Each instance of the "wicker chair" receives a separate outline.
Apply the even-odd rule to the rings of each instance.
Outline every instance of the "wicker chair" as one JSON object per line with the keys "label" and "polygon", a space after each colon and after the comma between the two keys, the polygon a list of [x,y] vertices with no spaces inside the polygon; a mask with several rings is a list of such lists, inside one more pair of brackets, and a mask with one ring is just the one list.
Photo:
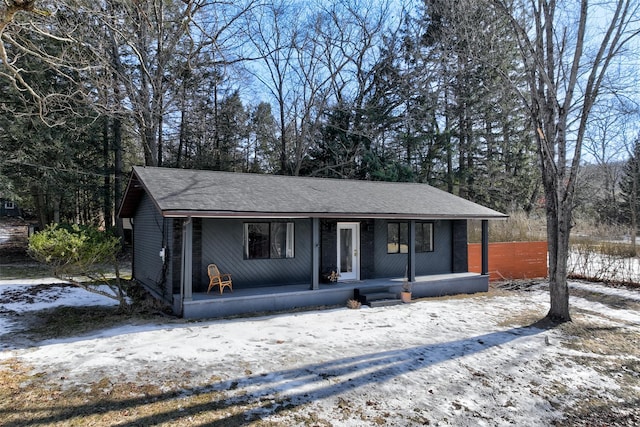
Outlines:
{"label": "wicker chair", "polygon": [[208,267],[208,275],[210,280],[208,288],[207,293],[215,286],[219,286],[220,294],[222,294],[225,287],[228,287],[233,293],[231,274],[221,274],[218,268],[215,264],[209,264]]}

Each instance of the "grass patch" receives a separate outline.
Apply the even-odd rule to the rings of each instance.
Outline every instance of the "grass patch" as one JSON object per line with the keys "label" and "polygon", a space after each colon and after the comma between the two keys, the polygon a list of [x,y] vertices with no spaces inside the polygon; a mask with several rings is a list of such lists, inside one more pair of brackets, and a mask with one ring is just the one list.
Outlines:
{"label": "grass patch", "polygon": [[591,319],[588,320],[583,316],[579,314],[574,316],[574,320],[560,325],[561,330],[567,335],[573,338],[563,344],[568,348],[591,354],[617,356],[624,355],[627,357],[636,357],[640,358],[640,332],[634,329],[595,322]]}
{"label": "grass patch", "polygon": [[65,338],[85,335],[98,330],[117,326],[143,323],[153,320],[152,316],[142,316],[138,314],[124,314],[116,307],[93,306],[95,307],[60,307],[36,312],[31,320],[29,329],[25,331],[30,338],[36,341],[58,338]]}
{"label": "grass patch", "polygon": [[[263,427],[278,425],[276,423],[260,421],[260,413],[265,410],[283,413],[295,411],[299,408],[289,402],[246,395],[235,396],[233,390],[214,390],[209,384],[193,385],[169,380],[158,383],[122,381],[105,377],[90,384],[64,384],[64,378],[52,378],[41,373],[35,373],[27,366],[13,359],[0,362],[0,381],[3,385],[0,389],[0,416],[3,425],[20,426],[42,425],[53,426],[100,426],[127,425],[187,426],[200,425],[230,426],[247,425]],[[148,372],[150,379],[154,372]],[[180,373],[180,377],[189,377]]]}
{"label": "grass patch", "polygon": [[33,262],[32,263],[18,264],[3,264],[0,268],[0,280],[36,279],[51,277],[50,271],[45,265]]}
{"label": "grass patch", "polygon": [[[537,241],[546,241],[546,223],[544,217],[536,214],[528,215],[524,211],[509,212],[509,216],[506,220],[496,221],[489,221],[489,242]],[[477,220],[470,220],[468,223],[468,237],[469,243],[481,243],[481,221]]]}
{"label": "grass patch", "polygon": [[614,381],[620,387],[607,393],[595,393],[577,401],[570,407],[565,408],[565,417],[554,425],[559,426],[628,426],[640,424],[640,390],[637,386],[640,382],[640,333],[637,329],[595,322],[590,315],[588,319],[585,314],[576,314],[573,322],[564,323],[558,327],[570,338],[562,343],[564,347],[581,352],[582,356],[568,356],[577,364],[591,367],[600,374]]}
{"label": "grass patch", "polygon": [[546,316],[546,312],[534,309],[533,309],[518,313],[517,313],[506,318],[498,323],[499,326],[504,327],[533,327],[541,321]]}
{"label": "grass patch", "polygon": [[629,243],[596,239],[592,237],[580,236],[573,236],[571,239],[571,245],[572,249],[580,253],[586,253],[584,252],[603,254],[615,258],[631,258],[637,256],[633,246]]}
{"label": "grass patch", "polygon": [[[576,386],[558,381],[544,390],[544,394],[549,397],[550,404],[563,413],[563,418],[555,422],[554,426],[623,426],[640,425],[640,349],[640,331],[631,325],[626,325],[618,319],[609,319],[605,310],[601,313],[582,310],[575,310],[572,321],[552,327],[562,334],[561,341],[553,340],[552,343],[577,352],[577,354],[568,354],[563,357],[565,361],[557,360],[548,363],[568,363],[590,367],[602,377],[606,378],[618,386],[605,391],[596,385],[591,389],[583,391],[586,395],[568,406],[559,403],[552,397],[568,394],[568,388]],[[622,297],[572,289],[572,294],[604,304],[614,309],[622,309],[637,311],[640,307],[636,301],[626,299]],[[511,326],[532,325],[545,316],[545,311],[530,309],[510,316],[500,323],[501,326]]]}
{"label": "grass patch", "polygon": [[640,312],[640,301],[623,297],[623,296],[594,292],[588,290],[572,288],[569,293],[573,296],[579,297],[589,301],[596,302],[607,306],[612,309],[618,309],[631,310]]}
{"label": "grass patch", "polygon": [[640,400],[637,399],[628,401],[612,402],[594,397],[588,397],[576,402],[570,413],[566,415],[564,419],[555,423],[555,427],[590,427],[601,426],[605,427],[622,426],[637,426],[640,421],[640,414],[638,409],[640,406]]}

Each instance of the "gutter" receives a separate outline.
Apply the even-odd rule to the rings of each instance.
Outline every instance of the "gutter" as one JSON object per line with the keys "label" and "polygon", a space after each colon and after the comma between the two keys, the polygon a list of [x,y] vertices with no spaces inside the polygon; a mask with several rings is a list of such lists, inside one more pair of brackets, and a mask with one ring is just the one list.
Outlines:
{"label": "gutter", "polygon": [[162,216],[166,218],[244,218],[267,219],[290,218],[339,218],[370,219],[396,219],[419,220],[457,220],[461,219],[474,220],[506,220],[509,216],[504,214],[494,215],[430,215],[391,213],[314,213],[286,212],[243,212],[221,211],[201,211],[179,210],[166,210],[162,212]]}

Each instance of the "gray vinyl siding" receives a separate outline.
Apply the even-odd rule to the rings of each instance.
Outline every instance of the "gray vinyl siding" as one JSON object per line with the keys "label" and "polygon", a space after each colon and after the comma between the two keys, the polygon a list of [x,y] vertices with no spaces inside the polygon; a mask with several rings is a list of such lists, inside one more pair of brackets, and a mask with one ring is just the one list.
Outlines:
{"label": "gray vinyl siding", "polygon": [[171,220],[166,220],[161,216],[148,196],[144,194],[141,199],[133,221],[133,272],[136,279],[168,302],[171,302],[172,294],[171,283],[169,279],[171,272],[171,260],[170,245],[166,244],[165,262],[167,263],[167,278],[163,274],[163,263],[159,254],[163,247],[163,242],[171,242]]}
{"label": "gray vinyl siding", "polygon": [[280,219],[276,221],[291,221],[295,223],[294,233],[294,258],[288,259],[259,259],[245,260],[243,251],[244,229],[244,222],[269,222],[265,220],[219,219],[202,219],[202,264],[200,268],[203,273],[199,283],[193,282],[193,292],[206,292],[207,283],[206,269],[208,264],[215,263],[222,273],[232,273],[233,289],[277,285],[311,283],[312,266],[311,257],[311,219],[300,219],[292,220]]}
{"label": "gray vinyl siding", "polygon": [[452,272],[452,232],[451,221],[434,221],[434,252],[416,253],[416,275],[445,274]]}
{"label": "gray vinyl siding", "polygon": [[[452,230],[450,221],[433,221],[434,227],[434,252],[416,253],[416,264],[415,271],[416,275],[444,274],[452,272]],[[375,278],[399,277],[403,277],[407,266],[408,254],[387,254],[387,222],[403,222],[397,221],[375,220]]]}
{"label": "gray vinyl siding", "polygon": [[468,272],[468,236],[467,229],[468,225],[466,220],[451,220],[452,250],[452,273],[461,273]]}

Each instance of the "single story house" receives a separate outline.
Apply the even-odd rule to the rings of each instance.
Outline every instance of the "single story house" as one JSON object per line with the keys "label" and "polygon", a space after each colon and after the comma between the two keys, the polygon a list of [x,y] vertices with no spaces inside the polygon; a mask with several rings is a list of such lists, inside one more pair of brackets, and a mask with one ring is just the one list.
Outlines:
{"label": "single story house", "polygon": [[[507,218],[503,214],[424,184],[361,181],[147,167],[134,167],[119,212],[119,217],[131,219],[133,230],[133,277],[158,297],[169,303],[177,314],[187,318],[217,317],[313,306],[341,305],[368,289],[383,288],[389,293],[399,293],[405,278],[411,283],[414,297],[487,291],[489,278],[487,272],[488,220]],[[483,226],[483,269],[481,274],[467,272],[467,223],[468,219],[481,219]],[[232,275],[232,289],[208,291],[207,266],[215,263],[221,272]]]}

